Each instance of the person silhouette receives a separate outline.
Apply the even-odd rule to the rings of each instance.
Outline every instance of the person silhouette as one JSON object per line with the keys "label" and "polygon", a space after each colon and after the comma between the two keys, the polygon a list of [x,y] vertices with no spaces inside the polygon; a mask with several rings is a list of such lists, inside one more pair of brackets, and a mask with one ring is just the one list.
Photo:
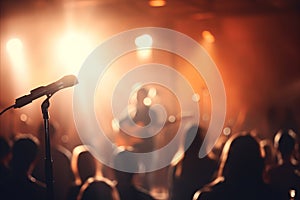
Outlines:
{"label": "person silhouette", "polygon": [[247,133],[240,133],[233,136],[226,142],[222,152],[222,156],[217,179],[200,190],[195,193],[193,200],[203,200],[207,199],[212,200],[218,199],[233,200],[241,199],[246,200],[279,199],[283,199],[280,195],[268,185],[264,183],[263,179],[264,161],[261,153],[261,149],[258,142],[254,137]]}
{"label": "person silhouette", "polygon": [[71,168],[74,175],[74,181],[68,191],[67,198],[69,200],[76,200],[81,187],[86,182],[88,178],[93,177],[95,177],[101,175],[100,170],[100,166],[88,149],[88,146],[84,145],[78,145],[73,149],[71,163]]}
{"label": "person silhouette", "polygon": [[[217,170],[217,162],[207,156],[201,159],[198,157],[199,151],[203,141],[202,129],[196,125],[192,125],[188,130],[185,139],[185,151],[183,159],[174,167],[173,182],[171,190],[171,199],[174,200],[192,199],[193,196],[196,191],[213,180],[213,177]],[[193,142],[190,144],[191,140]]]}
{"label": "person silhouette", "polygon": [[39,142],[37,138],[29,134],[21,135],[17,136],[12,148],[12,159],[10,163],[10,167],[12,171],[12,174],[8,182],[5,186],[6,190],[4,197],[4,199],[24,199],[39,200],[46,199],[46,190],[45,185],[34,178],[31,174],[33,168],[36,160],[39,146]]}
{"label": "person silhouette", "polygon": [[[126,113],[126,116],[119,120],[119,124],[120,130],[119,134],[117,138],[120,141],[119,146],[125,146],[129,147],[129,146],[133,147],[133,151],[140,153],[149,152],[153,151],[155,145],[153,137],[152,138],[151,133],[156,126],[158,125],[156,112],[149,107],[152,105],[148,105],[145,101],[148,96],[148,90],[143,87],[138,89],[136,93],[136,102],[133,111],[130,113]],[[131,136],[135,135],[136,137]]]}
{"label": "person silhouette", "polygon": [[[145,86],[143,86],[134,91],[133,90],[132,101],[130,105],[128,105],[128,109],[124,117],[123,115],[119,121],[119,131],[116,138],[117,142],[117,146],[123,146],[129,149],[130,148],[133,153],[147,153],[152,152],[151,157],[145,161],[144,159],[140,159],[137,161],[142,168],[147,169],[155,167],[158,162],[159,155],[155,152],[158,142],[159,132],[164,125],[164,123],[160,122],[159,116],[159,112],[152,104],[152,97],[149,97],[149,93],[150,89]],[[145,173],[142,178],[140,175],[140,181],[144,188],[151,190],[151,183],[154,183],[153,177],[153,173]]]}
{"label": "person silhouette", "polygon": [[[272,185],[278,190],[282,192],[285,196],[286,199],[292,196],[296,199],[300,199],[300,176],[297,167],[293,162],[292,157],[293,159],[293,153],[296,148],[296,135],[293,131],[286,129],[287,130],[282,130],[277,133],[275,137],[274,145],[277,149],[279,153],[278,158],[279,156],[279,161],[277,165],[268,170],[267,175],[267,181]],[[295,194],[290,194],[293,190]]]}
{"label": "person silhouette", "polygon": [[77,197],[77,200],[120,200],[119,194],[115,186],[115,183],[106,178],[102,177],[89,177],[85,182],[80,189],[79,193]]}
{"label": "person silhouette", "polygon": [[[121,150],[123,151],[118,152],[114,160],[114,168],[115,176],[117,183],[116,187],[119,193],[120,197],[121,200],[154,200],[152,196],[146,191],[134,185],[134,177],[138,171],[138,164],[136,159],[132,156],[132,152],[130,152],[126,150]],[[127,171],[123,171],[123,169],[127,169]]]}

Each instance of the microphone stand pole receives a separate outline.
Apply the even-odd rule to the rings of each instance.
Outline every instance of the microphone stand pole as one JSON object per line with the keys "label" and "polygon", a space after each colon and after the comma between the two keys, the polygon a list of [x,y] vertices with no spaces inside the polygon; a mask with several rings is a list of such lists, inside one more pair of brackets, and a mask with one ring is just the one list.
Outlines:
{"label": "microphone stand pole", "polygon": [[54,198],[53,183],[53,179],[52,162],[50,141],[49,124],[49,116],[48,109],[50,105],[49,100],[51,96],[51,94],[49,94],[41,106],[44,121],[45,139],[45,173],[46,179],[47,193],[47,200],[53,200]]}

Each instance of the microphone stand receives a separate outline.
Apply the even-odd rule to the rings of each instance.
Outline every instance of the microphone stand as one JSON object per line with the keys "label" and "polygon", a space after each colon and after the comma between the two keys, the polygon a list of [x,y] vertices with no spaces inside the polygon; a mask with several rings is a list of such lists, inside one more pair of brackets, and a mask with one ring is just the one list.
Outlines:
{"label": "microphone stand", "polygon": [[52,95],[53,94],[49,94],[42,104],[41,107],[42,112],[44,121],[45,139],[45,173],[46,179],[47,193],[47,200],[52,200],[54,199],[53,182],[53,171],[52,163],[53,163],[51,155],[50,137],[49,128],[49,116],[48,109],[50,105],[50,104],[49,100]]}
{"label": "microphone stand", "polygon": [[47,191],[47,200],[54,200],[53,177],[53,172],[51,152],[50,138],[49,127],[49,118],[48,109],[50,105],[49,100],[54,93],[64,88],[73,86],[79,82],[76,77],[72,75],[67,75],[69,76],[65,76],[59,80],[46,86],[42,86],[30,91],[30,94],[21,97],[16,100],[15,104],[10,106],[6,108],[0,112],[0,116],[8,110],[12,108],[20,108],[30,103],[34,100],[42,96],[46,95],[48,97],[44,101],[41,106],[44,121],[45,137],[45,171]]}
{"label": "microphone stand", "polygon": [[10,106],[6,108],[0,112],[0,116],[9,109],[14,108],[20,108],[30,103],[34,100],[42,96],[46,95],[48,97],[44,101],[41,106],[44,121],[45,137],[45,171],[47,191],[47,200],[54,200],[53,177],[53,172],[51,152],[50,138],[49,127],[49,118],[48,109],[50,105],[49,100],[54,93],[64,88],[73,86],[79,82],[76,77],[72,75],[67,75],[69,76],[65,76],[59,80],[46,86],[42,86],[30,91],[30,94],[21,97],[16,100],[15,104]]}

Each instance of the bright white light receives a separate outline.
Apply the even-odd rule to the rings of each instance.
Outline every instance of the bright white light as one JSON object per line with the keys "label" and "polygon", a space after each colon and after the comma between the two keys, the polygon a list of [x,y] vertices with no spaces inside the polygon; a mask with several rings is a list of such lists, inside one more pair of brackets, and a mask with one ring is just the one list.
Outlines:
{"label": "bright white light", "polygon": [[9,40],[8,40],[6,44],[6,50],[10,59],[12,73],[15,74],[14,78],[17,84],[15,89],[13,90],[18,93],[18,91],[21,85],[21,87],[25,87],[26,84],[27,86],[29,76],[28,73],[27,63],[25,57],[23,42],[18,38],[13,38]]}
{"label": "bright white light", "polygon": [[20,39],[16,38],[12,38],[14,39],[11,39],[7,42],[6,47],[6,48],[8,52],[8,53],[12,54],[11,53],[22,51],[23,47],[23,45]]}
{"label": "bright white light", "polygon": [[149,89],[148,96],[152,98],[154,98],[156,96],[157,92],[156,88],[153,87]]}
{"label": "bright white light", "polygon": [[138,50],[137,53],[139,58],[144,59],[145,59],[149,58],[152,54],[152,49],[150,47],[152,46],[153,42],[153,40],[151,36],[147,34],[142,34],[144,35],[139,36],[135,39],[135,43]]}
{"label": "bright white light", "polygon": [[70,73],[75,73],[80,67],[86,58],[93,49],[92,43],[91,42],[89,38],[85,35],[73,32],[70,32],[61,38],[58,44],[57,51],[57,56],[62,66]]}
{"label": "bright white light", "polygon": [[138,48],[148,48],[152,46],[153,42],[153,40],[151,36],[147,34],[144,34],[140,36],[135,39],[135,43]]}
{"label": "bright white light", "polygon": [[168,120],[170,123],[174,123],[176,121],[176,117],[174,115],[170,115],[168,118]]}
{"label": "bright white light", "polygon": [[229,136],[231,133],[231,128],[230,127],[226,127],[223,129],[223,133],[225,136]]}
{"label": "bright white light", "polygon": [[120,128],[119,121],[118,119],[114,118],[111,123],[113,131],[116,132],[118,132]]}
{"label": "bright white light", "polygon": [[147,97],[145,98],[144,98],[143,102],[145,106],[149,106],[153,103],[152,102],[151,98]]}
{"label": "bright white light", "polygon": [[288,192],[290,192],[290,196],[293,200],[296,196],[296,190],[292,189]]}
{"label": "bright white light", "polygon": [[152,54],[152,50],[150,49],[139,49],[137,52],[138,57],[141,59],[146,60],[144,59],[149,59],[150,58]]}
{"label": "bright white light", "polygon": [[6,49],[11,59],[12,64],[16,69],[20,70],[24,69],[25,65],[25,60],[24,56],[23,45],[22,41],[18,38],[12,38],[14,39],[10,39],[6,44]]}
{"label": "bright white light", "polygon": [[192,95],[192,100],[195,102],[199,102],[200,100],[200,95],[197,93],[196,93]]}

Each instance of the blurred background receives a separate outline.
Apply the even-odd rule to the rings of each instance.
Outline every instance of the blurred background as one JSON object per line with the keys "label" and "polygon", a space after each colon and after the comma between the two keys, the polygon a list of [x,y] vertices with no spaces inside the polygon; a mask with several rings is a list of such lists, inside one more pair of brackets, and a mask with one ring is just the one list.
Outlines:
{"label": "blurred background", "polygon": [[[299,134],[300,114],[300,38],[300,0],[294,0],[184,0],[122,0],[2,0],[1,5],[1,25],[0,102],[1,110],[13,104],[15,99],[26,94],[36,87],[54,82],[65,75],[72,74],[76,75],[87,56],[102,42],[116,34],[134,28],[151,26],[169,28],[186,34],[202,45],[217,65],[224,82],[227,98],[227,112],[224,132],[225,136],[240,130],[253,130],[262,138],[272,138],[280,128],[291,128]],[[39,99],[30,104],[19,109],[11,110],[0,117],[0,134],[10,138],[19,133],[35,132],[42,121],[40,106],[43,99]],[[67,148],[71,149],[80,143],[74,124],[72,109],[72,100],[73,88],[58,92],[51,100],[51,105],[49,110],[51,119],[60,124],[61,139]],[[210,118],[210,98],[204,82],[186,62],[180,58],[173,59],[173,55],[163,56],[167,52],[155,51],[151,55],[153,60],[172,66],[187,77],[199,96],[195,97],[199,103],[201,112],[200,124],[207,125]],[[149,62],[149,58],[137,55],[128,55],[128,60],[136,59],[135,65]],[[112,80],[109,76],[116,79],[121,75],[116,72],[110,71],[107,80]],[[112,117],[108,110],[108,117],[103,121],[111,126]],[[161,96],[160,103],[169,105],[165,98]],[[103,92],[96,98],[102,99]],[[119,62],[119,67],[127,61]],[[165,92],[157,94],[172,95]],[[130,68],[122,68],[123,72]],[[106,89],[109,94],[110,89]]]}
{"label": "blurred background", "polygon": [[[68,74],[77,75],[82,65],[92,51],[99,45],[114,35],[134,28],[147,27],[159,27],[168,28],[185,34],[192,38],[204,48],[217,66],[223,79],[227,98],[227,111],[223,132],[216,146],[216,153],[221,150],[223,144],[230,135],[243,130],[252,131],[261,139],[272,140],[279,129],[286,128],[293,129],[299,136],[300,120],[300,4],[300,0],[126,0],[1,0],[0,38],[1,51],[0,64],[0,111],[15,103],[15,99],[27,94],[36,87],[49,84]],[[103,126],[109,138],[120,145],[133,145],[125,138],[119,142],[116,132],[118,126],[110,108],[114,85],[132,68],[147,63],[160,63],[172,67],[189,81],[195,92],[188,102],[180,102],[168,88],[153,84],[147,85],[149,99],[148,104],[159,103],[166,108],[170,125],[166,126],[154,140],[156,148],[162,147],[172,139],[178,128],[178,122],[190,123],[196,114],[189,111],[180,111],[180,103],[188,104],[194,102],[198,103],[200,111],[200,126],[207,128],[211,115],[211,99],[204,80],[186,60],[172,53],[154,49],[149,52],[145,51],[132,52],[122,56],[111,64],[95,94],[95,112],[98,120]],[[72,104],[73,87],[57,93],[51,98],[49,111],[51,123],[56,123],[58,142],[71,151],[81,142],[75,127]],[[40,106],[44,98],[40,98],[19,109],[11,109],[0,117],[0,135],[10,139],[20,133],[38,134],[42,118]],[[167,171],[162,170],[149,178],[148,189],[155,190],[155,185],[167,188],[168,180],[160,177],[168,177]],[[177,86],[178,92],[186,93],[174,77],[167,74],[158,74]],[[131,85],[133,92],[127,103],[136,105],[136,88]]]}

